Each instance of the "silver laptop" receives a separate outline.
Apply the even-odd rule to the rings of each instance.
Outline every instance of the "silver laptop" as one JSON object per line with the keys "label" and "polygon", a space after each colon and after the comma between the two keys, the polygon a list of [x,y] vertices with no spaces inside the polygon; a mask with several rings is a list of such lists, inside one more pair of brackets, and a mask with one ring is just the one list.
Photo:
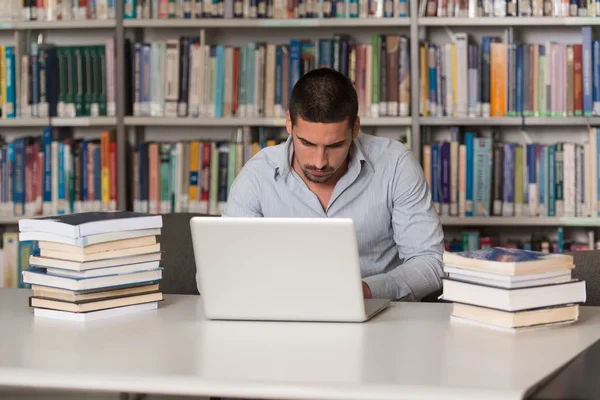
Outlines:
{"label": "silver laptop", "polygon": [[389,305],[389,300],[363,299],[362,285],[355,227],[352,219],[324,218],[256,218],[193,217],[190,222],[197,273],[197,279],[205,316],[210,319],[243,320],[356,322],[366,321]]}

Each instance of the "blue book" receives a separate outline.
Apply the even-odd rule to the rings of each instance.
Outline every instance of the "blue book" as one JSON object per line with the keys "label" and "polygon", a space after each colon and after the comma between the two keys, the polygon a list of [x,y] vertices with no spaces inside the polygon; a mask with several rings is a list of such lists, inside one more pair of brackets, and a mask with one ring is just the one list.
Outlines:
{"label": "blue book", "polygon": [[509,143],[504,144],[503,165],[503,191],[502,189],[503,197],[503,216],[508,217],[514,217],[514,210],[515,166],[515,144]]}
{"label": "blue book", "polygon": [[436,65],[435,60],[436,49],[435,45],[430,45],[428,53],[429,61],[429,79],[430,95],[429,93],[430,102],[429,106],[431,112],[435,114],[437,109],[437,73]]}
{"label": "blue book", "polygon": [[431,161],[432,165],[431,169],[432,173],[431,182],[432,198],[435,210],[439,215],[441,212],[441,202],[442,198],[441,193],[441,170],[440,163],[441,159],[440,154],[440,146],[437,144],[431,144]]}
{"label": "blue book", "polygon": [[350,0],[349,16],[351,18],[359,18],[359,0]]}
{"label": "blue book", "polygon": [[539,203],[540,215],[544,216],[546,213],[545,206],[546,184],[545,180],[547,179],[545,172],[547,167],[546,150],[546,146],[540,146],[540,153],[539,176]]}
{"label": "blue book", "polygon": [[57,169],[58,177],[58,206],[57,211],[59,215],[66,214],[65,199],[66,201],[65,178],[64,151],[65,149],[64,142],[60,141],[58,144],[57,160],[58,170]]}
{"label": "blue book", "polygon": [[490,203],[491,193],[492,171],[492,142],[491,138],[477,137],[473,143],[473,175],[474,211],[474,215],[479,216],[490,216]]}
{"label": "blue book", "polygon": [[14,187],[13,191],[14,213],[16,216],[25,215],[25,156],[26,138],[18,138],[13,141],[14,148],[13,152],[14,156]]}
{"label": "blue book", "polygon": [[600,112],[600,41],[594,39],[593,44],[593,48],[592,57],[593,55],[592,64],[593,78],[592,82],[593,94],[593,115],[600,115],[599,110]]}
{"label": "blue book", "polygon": [[319,39],[319,53],[318,55],[319,59],[318,63],[319,67],[333,68],[333,44],[331,39]]}
{"label": "blue book", "polygon": [[532,273],[532,271],[554,270],[564,267],[565,270],[570,270],[573,263],[573,256],[554,253],[545,253],[513,248],[492,247],[478,250],[444,254],[444,262],[446,265],[459,266],[467,266],[473,270],[493,272],[511,276],[521,274]]}
{"label": "blue book", "polygon": [[593,97],[592,88],[593,84],[592,59],[592,31],[591,27],[582,27],[582,69],[583,91],[583,106],[584,116],[592,116],[593,110]]}
{"label": "blue book", "polygon": [[442,197],[442,215],[447,216],[450,214],[450,183],[450,142],[445,142],[441,144],[441,150],[440,154],[441,160],[441,183]]}
{"label": "blue book", "polygon": [[556,216],[556,183],[556,146],[551,144],[548,148],[548,170],[547,177],[548,175],[547,184],[548,195],[547,208],[547,213],[550,218]]}
{"label": "blue book", "polygon": [[520,45],[516,45],[516,57],[515,61],[516,65],[516,85],[515,108],[515,115],[522,116],[523,108],[523,47]]}
{"label": "blue book", "polygon": [[[124,18],[127,19],[133,19],[137,18],[136,9],[136,0],[124,0]],[[113,2],[114,4],[114,0],[108,0]]]}
{"label": "blue book", "polygon": [[44,204],[44,214],[49,214],[52,203],[52,128],[44,128],[44,132],[42,136],[42,149],[44,153],[44,198],[43,196]]}
{"label": "blue book", "polygon": [[140,96],[141,110],[142,116],[150,116],[151,92],[151,75],[150,77],[151,69],[151,48],[150,44],[143,44],[141,48],[141,60],[140,77],[141,81],[140,88]]}
{"label": "blue book", "polygon": [[[275,116],[278,117],[283,114],[282,94],[283,80],[283,51],[282,46],[278,45],[276,48],[276,55],[275,78],[275,94],[274,98],[275,110]],[[287,104],[285,108],[287,109]]]}
{"label": "blue book", "polygon": [[89,181],[89,175],[87,172],[88,161],[89,157],[88,144],[87,140],[83,139],[81,143],[81,160],[83,168],[82,167],[81,181],[82,179],[81,199],[81,203],[82,211],[87,209],[89,205],[88,199]]}
{"label": "blue book", "polygon": [[[217,66],[216,71],[217,75],[215,89],[216,87],[215,106],[215,117],[219,118],[223,116],[223,99],[224,77],[224,46],[218,45],[216,48],[216,56]],[[258,105],[255,106],[258,107]]]}
{"label": "blue book", "polygon": [[5,63],[6,85],[6,94],[5,105],[3,108],[3,116],[7,118],[16,118],[16,68],[14,47],[10,46],[5,46]]}
{"label": "blue book", "polygon": [[465,209],[466,207],[465,214],[467,216],[475,216],[474,208],[473,175],[473,145],[474,137],[473,133],[468,132],[465,136],[466,164],[466,182]]}
{"label": "blue book", "polygon": [[294,85],[300,78],[301,71],[300,56],[300,40],[290,40],[290,51],[289,60],[290,68],[289,77],[290,81],[289,84],[290,96]]}

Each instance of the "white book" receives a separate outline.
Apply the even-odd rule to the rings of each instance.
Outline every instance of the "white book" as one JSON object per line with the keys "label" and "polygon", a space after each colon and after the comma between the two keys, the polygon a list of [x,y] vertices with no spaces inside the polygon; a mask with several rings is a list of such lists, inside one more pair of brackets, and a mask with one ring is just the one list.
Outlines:
{"label": "white book", "polygon": [[28,284],[53,287],[68,290],[79,291],[104,288],[156,281],[162,279],[162,270],[145,271],[128,274],[83,279],[62,277],[49,275],[42,269],[32,269],[23,271],[23,282]]}
{"label": "white book", "polygon": [[190,62],[189,98],[189,116],[195,118],[199,117],[200,113],[199,79],[200,77],[200,45],[196,43],[190,47]]}
{"label": "white book", "polygon": [[97,277],[116,275],[120,275],[153,270],[158,270],[160,265],[160,261],[150,261],[152,262],[138,263],[104,268],[92,269],[84,271],[74,271],[58,268],[47,268],[47,274],[57,276],[67,277],[81,279],[85,279]]}
{"label": "white book", "polygon": [[564,171],[563,175],[564,209],[564,217],[576,217],[576,154],[575,144],[571,143],[565,143],[563,146],[563,159]]}
{"label": "white book", "polygon": [[77,313],[38,308],[34,308],[34,316],[39,317],[82,322],[98,320],[115,317],[133,314],[146,311],[155,310],[158,308],[158,302],[148,303],[107,309],[103,310],[84,313]]}
{"label": "white book", "polygon": [[456,74],[457,86],[456,101],[456,117],[467,117],[468,113],[468,84],[469,80],[468,73],[468,35],[465,33],[455,33],[456,47]]}
{"label": "white book", "polygon": [[597,177],[598,165],[598,153],[597,149],[598,147],[597,128],[591,128],[590,131],[589,147],[590,151],[590,156],[585,158],[591,162],[587,169],[590,169],[590,184],[591,188],[590,197],[590,216],[595,217],[600,215],[600,207],[598,195],[598,181]]}
{"label": "white book", "polygon": [[164,76],[165,76],[165,116],[170,117],[177,117],[178,94],[179,90],[179,40],[166,40],[166,56]]}

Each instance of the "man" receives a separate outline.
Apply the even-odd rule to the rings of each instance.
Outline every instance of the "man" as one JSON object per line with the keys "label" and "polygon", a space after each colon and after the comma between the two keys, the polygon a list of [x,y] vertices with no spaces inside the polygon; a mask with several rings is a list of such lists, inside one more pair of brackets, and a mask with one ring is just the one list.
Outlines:
{"label": "man", "polygon": [[352,83],[342,74],[330,68],[320,68],[307,73],[297,82],[292,91],[285,125],[290,136],[286,143],[264,149],[248,161],[231,187],[224,215],[228,217],[295,217],[352,218],[356,225],[364,295],[367,298],[386,298],[394,300],[418,300],[441,288],[443,239],[443,233],[439,218],[433,208],[430,193],[421,168],[411,152],[401,142],[359,133],[360,124],[357,95]]}

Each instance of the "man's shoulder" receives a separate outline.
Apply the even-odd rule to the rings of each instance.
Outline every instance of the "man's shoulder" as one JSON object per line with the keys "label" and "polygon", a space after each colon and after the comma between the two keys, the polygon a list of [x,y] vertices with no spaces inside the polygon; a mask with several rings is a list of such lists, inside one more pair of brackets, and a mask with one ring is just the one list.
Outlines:
{"label": "man's shoulder", "polygon": [[367,159],[375,165],[383,163],[384,164],[392,163],[394,164],[411,152],[409,148],[398,140],[395,140],[390,138],[361,133],[357,138]]}

